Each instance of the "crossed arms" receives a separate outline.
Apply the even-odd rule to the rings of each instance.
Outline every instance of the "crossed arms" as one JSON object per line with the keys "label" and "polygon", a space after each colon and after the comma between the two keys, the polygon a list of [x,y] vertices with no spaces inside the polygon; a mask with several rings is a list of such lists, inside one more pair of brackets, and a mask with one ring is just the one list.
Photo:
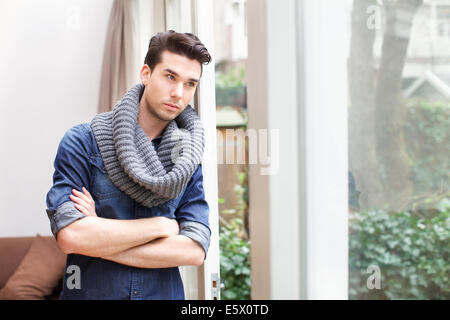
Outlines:
{"label": "crossed arms", "polygon": [[83,192],[74,191],[70,198],[75,203],[75,207],[86,216],[72,223],[57,232],[57,241],[62,250],[67,254],[74,253],[93,257],[97,257],[123,264],[143,268],[165,268],[186,265],[200,266],[203,262],[205,253],[202,247],[195,241],[186,236],[179,234],[179,226],[176,220],[163,217],[158,217],[129,220],[108,219],[97,216],[95,212],[95,203],[88,191],[83,188]]}

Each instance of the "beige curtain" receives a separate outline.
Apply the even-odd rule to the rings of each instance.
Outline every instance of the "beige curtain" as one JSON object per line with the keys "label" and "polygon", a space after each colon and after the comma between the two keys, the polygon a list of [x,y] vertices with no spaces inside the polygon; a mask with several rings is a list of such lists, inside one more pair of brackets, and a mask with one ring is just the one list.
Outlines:
{"label": "beige curtain", "polygon": [[115,103],[135,84],[139,82],[139,63],[138,59],[139,55],[138,20],[138,5],[136,0],[114,0],[109,22],[105,45],[101,79],[98,110],[99,113],[112,110]]}

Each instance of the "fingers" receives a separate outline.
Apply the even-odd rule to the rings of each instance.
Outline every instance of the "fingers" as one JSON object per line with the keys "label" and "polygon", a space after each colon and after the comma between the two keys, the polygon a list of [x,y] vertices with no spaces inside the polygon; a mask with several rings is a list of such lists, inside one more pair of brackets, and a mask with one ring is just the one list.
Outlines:
{"label": "fingers", "polygon": [[75,203],[75,205],[74,206],[81,212],[85,215],[88,216],[90,215],[89,212],[86,208]]}
{"label": "fingers", "polygon": [[76,203],[84,207],[89,210],[91,206],[89,203],[88,203],[83,199],[82,198],[71,195],[70,194],[69,198]]}
{"label": "fingers", "polygon": [[73,196],[72,194],[68,197],[74,202],[75,202],[75,207],[84,214],[87,215],[95,215],[95,203],[88,191],[83,187],[83,189],[82,187],[83,193],[74,189],[72,189]]}
{"label": "fingers", "polygon": [[82,190],[87,197],[88,195],[88,199],[89,197],[93,202],[93,199],[89,192],[88,191],[85,187],[82,187]]}
{"label": "fingers", "polygon": [[[72,189],[72,193],[76,196],[82,199],[87,203],[91,204],[94,203],[94,202],[92,198],[88,192],[88,195],[85,195],[87,194],[81,192],[74,189]],[[84,187],[83,188],[84,190]],[[87,193],[87,190],[86,191]]]}
{"label": "fingers", "polygon": [[88,216],[92,215],[91,212],[91,208],[89,204],[88,204],[83,200],[79,198],[72,195],[70,195],[69,198],[74,202],[75,202],[74,206],[81,212],[85,215]]}

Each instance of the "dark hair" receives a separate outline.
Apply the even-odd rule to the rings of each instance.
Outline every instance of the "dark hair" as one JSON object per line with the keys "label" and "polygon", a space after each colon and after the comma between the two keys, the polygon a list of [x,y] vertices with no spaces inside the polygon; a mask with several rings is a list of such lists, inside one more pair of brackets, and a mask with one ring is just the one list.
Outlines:
{"label": "dark hair", "polygon": [[181,55],[193,60],[197,60],[201,65],[210,63],[211,57],[206,48],[201,42],[198,37],[190,33],[179,33],[172,30],[165,32],[160,32],[151,38],[148,51],[145,58],[144,63],[148,65],[152,72],[157,64],[161,62],[162,57],[161,56],[163,51],[167,50],[173,53]]}

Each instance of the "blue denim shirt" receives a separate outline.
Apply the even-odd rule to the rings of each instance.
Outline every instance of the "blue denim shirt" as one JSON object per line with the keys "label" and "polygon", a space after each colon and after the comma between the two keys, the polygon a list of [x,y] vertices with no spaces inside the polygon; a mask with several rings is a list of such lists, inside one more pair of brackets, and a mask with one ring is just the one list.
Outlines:
{"label": "blue denim shirt", "polygon": [[[198,242],[205,251],[205,258],[209,245],[211,231],[209,227],[209,208],[204,196],[201,165],[196,170],[187,185],[178,197],[158,206],[150,208],[144,207],[116,188],[110,180],[104,168],[102,159],[92,130],[89,124],[80,124],[67,131],[60,143],[54,163],[53,185],[47,195],[47,214],[50,220],[51,230],[55,237],[60,229],[85,216],[74,207],[74,203],[69,198],[73,189],[80,190],[84,185],[91,194],[95,202],[96,212],[99,217],[114,219],[135,219],[161,216],[177,219],[180,225],[180,233],[185,235]],[[147,269],[128,266],[99,258],[70,253],[67,257],[66,268],[72,265],[80,267],[80,289],[67,287],[67,281],[73,274],[66,271],[63,281],[63,289],[59,299],[184,299],[184,290],[178,267],[153,269]],[[153,145],[158,148],[161,136],[152,140]]]}

